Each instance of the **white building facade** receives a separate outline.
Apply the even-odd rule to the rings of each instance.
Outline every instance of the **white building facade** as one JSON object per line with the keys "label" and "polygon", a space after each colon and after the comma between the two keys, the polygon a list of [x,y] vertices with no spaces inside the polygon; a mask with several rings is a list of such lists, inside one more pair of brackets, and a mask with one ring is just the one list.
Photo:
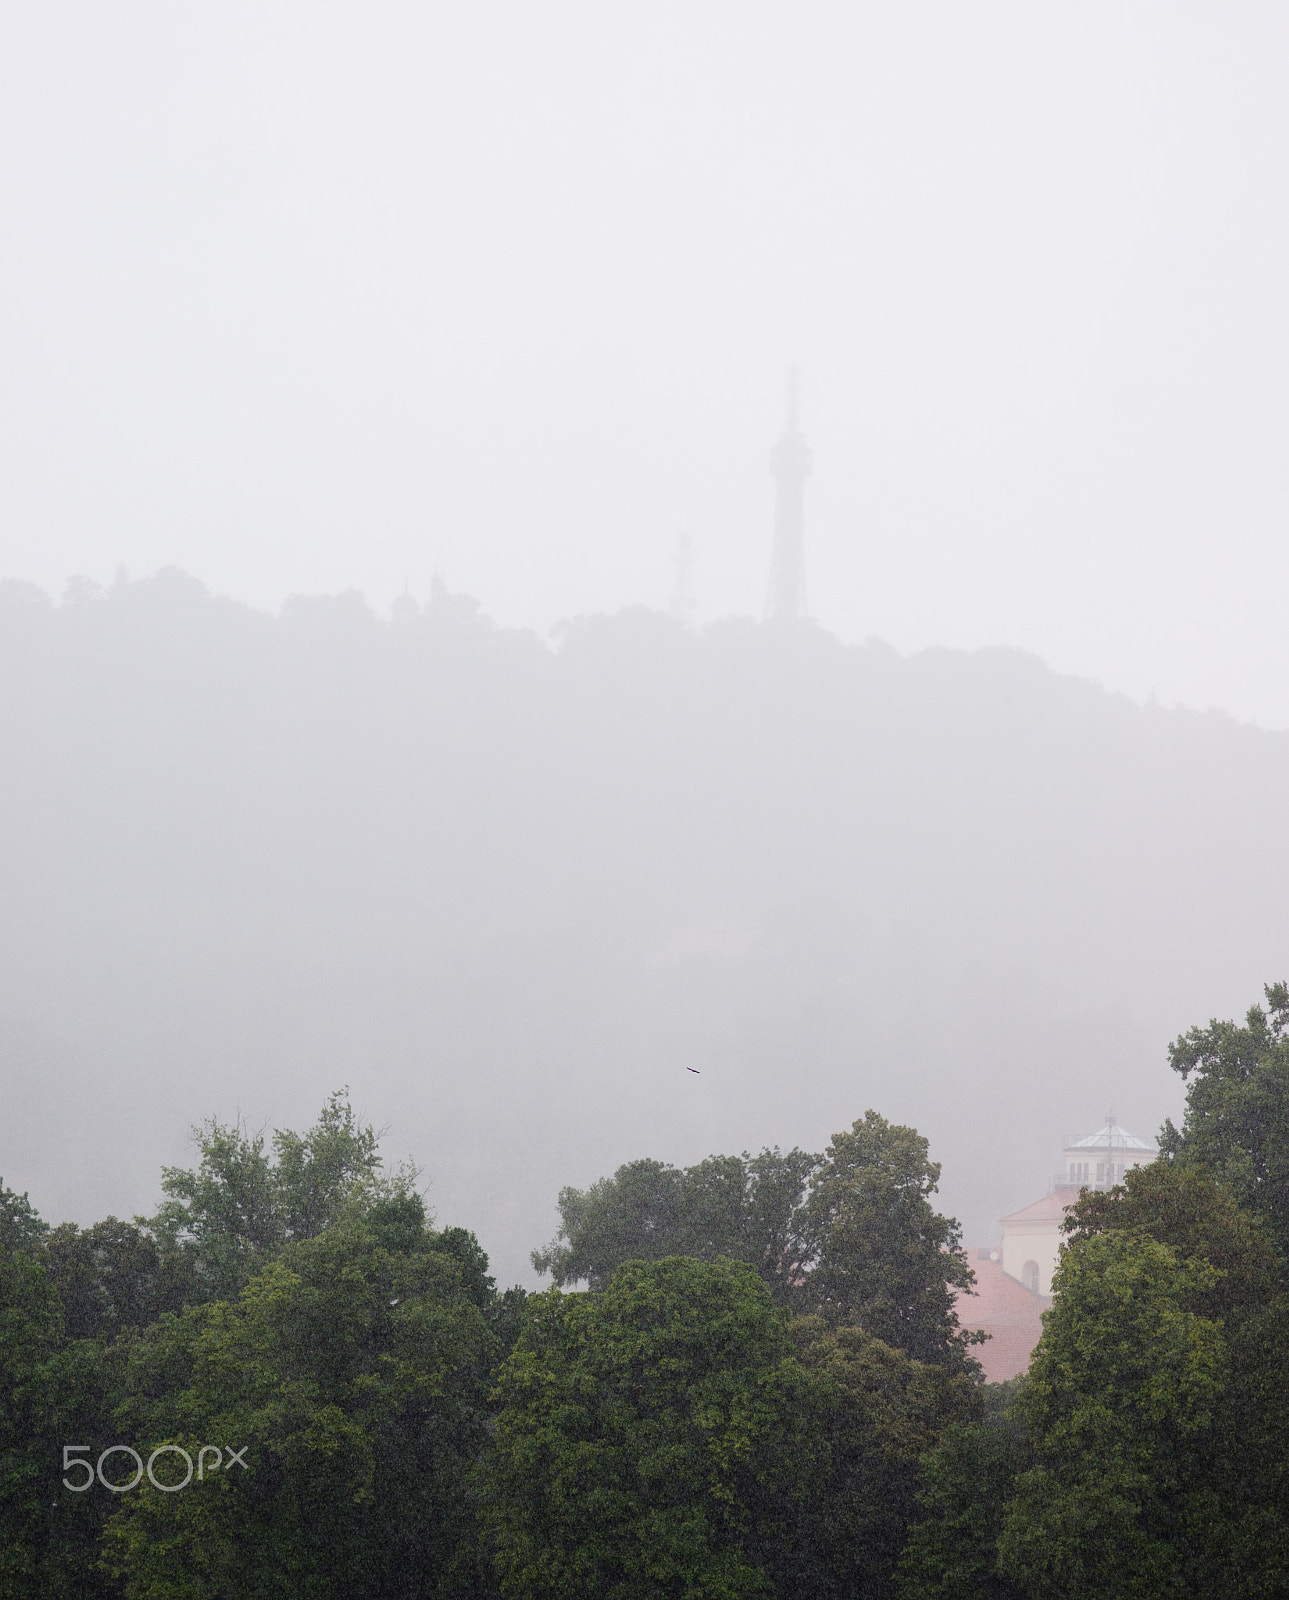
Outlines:
{"label": "white building facade", "polygon": [[1001,1258],[1004,1272],[1037,1296],[1049,1297],[1063,1236],[1062,1227],[1068,1208],[1075,1203],[1082,1188],[1107,1189],[1122,1181],[1125,1171],[1154,1160],[1158,1150],[1154,1143],[1130,1135],[1110,1116],[1102,1128],[1084,1137],[1065,1137],[1062,1142],[1062,1171],[1056,1175],[1048,1195],[1001,1219],[1003,1231]]}

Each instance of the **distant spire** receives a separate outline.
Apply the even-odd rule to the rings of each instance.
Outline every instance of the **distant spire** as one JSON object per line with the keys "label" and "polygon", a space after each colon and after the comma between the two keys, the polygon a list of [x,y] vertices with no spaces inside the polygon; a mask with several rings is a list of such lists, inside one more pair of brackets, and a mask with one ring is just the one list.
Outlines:
{"label": "distant spire", "polygon": [[420,607],[411,594],[408,580],[405,574],[403,590],[390,605],[391,620],[397,623],[407,623],[420,615]]}
{"label": "distant spire", "polygon": [[767,621],[794,621],[806,616],[804,561],[804,484],[812,469],[812,455],[799,429],[800,397],[799,375],[795,366],[789,370],[785,433],[771,454],[771,471],[776,481],[775,509],[771,569],[764,614]]}

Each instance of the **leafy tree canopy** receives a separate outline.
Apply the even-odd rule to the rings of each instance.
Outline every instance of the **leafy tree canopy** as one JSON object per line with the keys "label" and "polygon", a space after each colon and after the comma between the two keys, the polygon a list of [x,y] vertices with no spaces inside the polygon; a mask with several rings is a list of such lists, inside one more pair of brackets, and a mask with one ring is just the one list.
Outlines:
{"label": "leafy tree canopy", "polygon": [[1001,1569],[1029,1594],[1181,1595],[1197,1575],[1187,1553],[1211,1503],[1211,1485],[1200,1469],[1228,1374],[1229,1354],[1220,1324],[1187,1308],[1187,1301],[1214,1288],[1216,1271],[1149,1237],[1112,1232],[1077,1241],[1065,1251],[1055,1279],[1055,1298],[1019,1404],[1040,1463],[1021,1476],[1000,1540]]}
{"label": "leafy tree canopy", "polygon": [[790,1347],[785,1314],[749,1265],[724,1259],[707,1262],[673,1256],[659,1261],[622,1263],[599,1293],[567,1295],[556,1289],[531,1297],[519,1344],[502,1371],[498,1395],[501,1408],[483,1472],[485,1514],[504,1594],[525,1600],[568,1594],[722,1597],[773,1595],[804,1502],[827,1475],[828,1453],[819,1420],[818,1391]]}
{"label": "leafy tree canopy", "polygon": [[1255,1005],[1247,1012],[1244,1025],[1213,1019],[1206,1028],[1193,1028],[1170,1045],[1170,1064],[1189,1082],[1186,1114],[1180,1131],[1168,1120],[1160,1137],[1161,1151],[1181,1163],[1205,1165],[1222,1175],[1242,1204],[1266,1218],[1283,1256],[1289,1257],[1289,984],[1282,982],[1264,987],[1266,1007]]}
{"label": "leafy tree canopy", "polygon": [[485,1437],[489,1371],[500,1353],[456,1249],[439,1249],[430,1233],[398,1252],[381,1243],[394,1221],[377,1206],[370,1217],[347,1217],[314,1238],[292,1243],[252,1278],[236,1301],[207,1303],[160,1319],[131,1350],[127,1396],[117,1412],[117,1426],[142,1452],[165,1440],[179,1443],[195,1458],[201,1444],[248,1445],[247,1469],[216,1469],[178,1495],[145,1486],[117,1505],[107,1531],[107,1565],[128,1596],[258,1594],[393,1597],[469,1596],[487,1591],[466,1474]]}
{"label": "leafy tree canopy", "polygon": [[677,1254],[705,1261],[723,1257],[750,1264],[782,1300],[801,1267],[801,1247],[797,1232],[806,1185],[820,1158],[795,1148],[787,1153],[766,1149],[756,1155],[714,1156],[686,1170],[646,1158],[626,1164],[585,1191],[565,1187],[558,1199],[562,1227],[554,1241],[531,1255],[535,1270],[551,1273],[558,1287],[585,1280],[594,1291],[605,1288],[615,1268],[627,1260],[656,1260]]}
{"label": "leafy tree canopy", "polygon": [[84,1497],[58,1492],[62,1445],[100,1436],[110,1378],[94,1346],[65,1343],[62,1304],[41,1263],[25,1252],[0,1257],[0,1595],[25,1600],[62,1600],[71,1593],[91,1599],[107,1591],[93,1567],[102,1509],[85,1503]]}
{"label": "leafy tree canopy", "polygon": [[919,1462],[949,1432],[967,1425],[981,1414],[980,1388],[968,1375],[921,1363],[855,1327],[830,1328],[820,1317],[795,1319],[789,1330],[799,1358],[818,1386],[818,1401],[830,1452],[830,1474],[802,1517],[795,1546],[799,1558],[790,1584],[779,1591],[809,1595],[812,1600],[854,1600],[893,1594],[896,1565],[916,1510]]}
{"label": "leafy tree canopy", "polygon": [[800,1302],[834,1324],[856,1325],[923,1362],[971,1365],[967,1347],[985,1336],[961,1331],[954,1307],[954,1289],[969,1287],[975,1280],[961,1247],[958,1222],[937,1212],[929,1200],[937,1188],[940,1166],[929,1160],[927,1140],[910,1127],[891,1124],[871,1109],[846,1132],[835,1135],[812,1178],[804,1216],[805,1259],[811,1267],[799,1285]]}
{"label": "leafy tree canopy", "polygon": [[382,1177],[378,1132],[369,1125],[359,1125],[343,1088],[330,1096],[313,1128],[302,1136],[288,1129],[274,1132],[270,1157],[262,1134],[249,1134],[242,1125],[225,1125],[212,1118],[193,1132],[202,1159],[196,1169],[163,1168],[162,1189],[168,1197],[147,1225],[164,1250],[184,1252],[205,1292],[194,1297],[234,1296],[267,1258],[290,1242],[315,1237],[352,1209],[361,1210],[379,1198],[408,1191],[415,1173],[400,1170],[390,1178]]}
{"label": "leafy tree canopy", "polygon": [[585,1191],[567,1188],[560,1193],[561,1230],[555,1240],[531,1256],[537,1270],[551,1272],[558,1286],[584,1281],[602,1290],[622,1262],[682,1255],[701,1260],[727,1258],[744,1261],[758,1273],[779,1303],[803,1314],[820,1314],[831,1326],[854,1325],[923,1361],[963,1365],[968,1345],[983,1336],[962,1333],[954,1309],[954,1290],[975,1280],[962,1252],[957,1222],[936,1212],[930,1202],[941,1169],[928,1158],[927,1141],[912,1128],[894,1125],[871,1110],[847,1132],[835,1135],[824,1155],[764,1149],[758,1156],[716,1156],[685,1170],[650,1159],[631,1162]]}
{"label": "leafy tree canopy", "polygon": [[1283,1394],[1282,1365],[1289,1324],[1274,1251],[1259,1220],[1240,1210],[1229,1190],[1202,1171],[1161,1162],[1128,1174],[1124,1187],[1080,1200],[1056,1277],[1056,1295],[1017,1407],[1037,1459],[1019,1478],[999,1542],[1001,1570],[1026,1594],[1249,1596],[1282,1591],[1289,1577],[1289,1410]]}
{"label": "leafy tree canopy", "polygon": [[[279,1133],[268,1157],[263,1139],[211,1122],[201,1131],[198,1170],[166,1173],[167,1200],[155,1219],[47,1229],[24,1198],[0,1190],[0,1597],[269,1594],[475,1597],[495,1591],[490,1567],[483,1559],[467,1472],[481,1450],[489,1413],[489,1375],[514,1344],[526,1297],[521,1289],[498,1295],[485,1252],[467,1229],[434,1230],[407,1171],[381,1176],[374,1131],[358,1125],[342,1095],[334,1095],[308,1134]],[[91,1458],[111,1441],[132,1442],[144,1458],[159,1444],[250,1446],[248,1476],[215,1470],[177,1496],[144,1485],[120,1500],[99,1484],[75,1494],[63,1486],[62,1446],[84,1444]]]}
{"label": "leafy tree canopy", "polygon": [[911,1527],[900,1561],[898,1592],[902,1600],[1019,1600],[1022,1590],[998,1571],[998,1541],[1017,1477],[1033,1464],[1032,1455],[1013,1409],[1021,1380],[985,1386],[985,1415],[981,1420],[952,1424],[920,1461],[916,1499],[921,1514]]}
{"label": "leafy tree canopy", "polygon": [[38,1255],[63,1303],[67,1337],[73,1339],[112,1338],[128,1329],[148,1325],[164,1311],[176,1311],[192,1300],[204,1297],[204,1287],[195,1276],[192,1259],[181,1251],[163,1249],[148,1228],[110,1217],[84,1230],[69,1222],[52,1229],[43,1241]]}
{"label": "leafy tree canopy", "polygon": [[1281,1592],[1289,1569],[1289,1414],[1281,1372],[1289,1328],[1277,1254],[1263,1220],[1240,1207],[1232,1191],[1202,1167],[1161,1161],[1128,1172],[1124,1184],[1104,1193],[1084,1193],[1070,1212],[1054,1302],[1027,1378],[1010,1388],[986,1386],[991,1405],[984,1421],[951,1430],[923,1457],[919,1495],[924,1514],[911,1531],[900,1565],[904,1600],[1001,1600],[1013,1596],[1250,1596]]}
{"label": "leafy tree canopy", "polygon": [[1188,1306],[1204,1315],[1221,1319],[1228,1332],[1267,1307],[1279,1294],[1279,1259],[1265,1221],[1239,1204],[1232,1189],[1202,1167],[1161,1161],[1128,1170],[1121,1185],[1105,1191],[1084,1190],[1067,1214],[1063,1230],[1076,1242],[1109,1233],[1149,1237],[1177,1249],[1183,1259],[1198,1258],[1217,1270],[1215,1280],[1205,1291],[1193,1291]]}
{"label": "leafy tree canopy", "polygon": [[31,1205],[25,1192],[20,1195],[7,1188],[0,1178],[0,1259],[8,1258],[18,1251],[30,1252],[50,1230]]}

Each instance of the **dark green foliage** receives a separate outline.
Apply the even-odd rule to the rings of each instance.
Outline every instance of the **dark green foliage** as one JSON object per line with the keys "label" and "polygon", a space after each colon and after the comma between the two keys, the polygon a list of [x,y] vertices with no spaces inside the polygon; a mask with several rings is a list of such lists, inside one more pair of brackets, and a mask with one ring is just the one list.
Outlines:
{"label": "dark green foliage", "polygon": [[455,1261],[463,1288],[481,1311],[490,1306],[495,1297],[495,1281],[488,1271],[488,1257],[472,1233],[460,1227],[453,1227],[431,1236],[430,1247]]}
{"label": "dark green foliage", "polygon": [[63,1304],[67,1338],[113,1338],[128,1328],[145,1326],[165,1311],[176,1311],[191,1300],[201,1296],[202,1287],[196,1279],[191,1258],[181,1250],[163,1250],[154,1236],[141,1226],[111,1217],[84,1230],[68,1222],[54,1229],[45,1238],[38,1253]]}
{"label": "dark green foliage", "polygon": [[1147,1236],[1110,1232],[1077,1241],[1068,1248],[1056,1276],[1056,1298],[1021,1401],[1021,1414],[1038,1456],[1038,1464],[1021,1476],[1000,1543],[1002,1569],[1029,1591],[1056,1596],[1211,1593],[1215,1499],[1206,1459],[1229,1371],[1229,1352],[1220,1324],[1192,1309],[1191,1301],[1210,1292],[1217,1278],[1214,1270]]}
{"label": "dark green foliage", "polygon": [[122,1499],[108,1527],[106,1564],[130,1597],[255,1595],[401,1597],[468,1596],[487,1586],[465,1476],[485,1437],[488,1377],[497,1349],[453,1252],[430,1247],[397,1253],[384,1248],[364,1221],[355,1218],[289,1247],[251,1280],[236,1301],[199,1305],[155,1325],[130,1353],[127,1396],[116,1414],[120,1436],[148,1447],[171,1439],[195,1454],[200,1444],[248,1445],[249,1470],[215,1471],[177,1495],[147,1487]]}
{"label": "dark green foliage", "polygon": [[954,1306],[953,1287],[970,1287],[975,1278],[961,1250],[959,1224],[935,1211],[928,1197],[935,1192],[941,1167],[928,1159],[928,1143],[912,1128],[891,1124],[871,1110],[849,1130],[834,1136],[810,1185],[803,1226],[810,1268],[798,1288],[798,1303],[836,1325],[856,1325],[918,1360],[960,1367],[972,1365],[966,1349],[983,1336],[961,1332]]}
{"label": "dark green foliage", "polygon": [[[404,1190],[376,1200],[363,1214],[366,1226],[379,1246],[393,1253],[405,1253],[426,1247],[427,1214],[423,1199],[414,1192]],[[448,1230],[435,1238],[440,1243],[461,1230]]]}
{"label": "dark green foliage", "polygon": [[1017,1476],[1032,1464],[1032,1457],[1012,1409],[1018,1384],[986,1385],[986,1414],[983,1420],[952,1425],[921,1460],[917,1500],[920,1518],[910,1530],[901,1560],[898,1592],[902,1600],[1014,1600],[1022,1591],[997,1571],[998,1543],[1005,1513]]}
{"label": "dark green foliage", "polygon": [[[308,1135],[279,1134],[270,1161],[259,1138],[211,1122],[201,1134],[198,1170],[165,1174],[169,1198],[153,1221],[45,1228],[23,1198],[0,1191],[7,1249],[0,1256],[0,1597],[328,1595],[472,1597],[492,1593],[491,1567],[483,1560],[466,1473],[483,1445],[491,1372],[514,1345],[525,1296],[517,1289],[498,1296],[483,1249],[466,1229],[433,1230],[406,1173],[380,1178],[373,1130],[360,1128],[337,1094]],[[106,1444],[134,1442],[144,1456],[165,1442],[251,1446],[252,1473],[216,1473],[172,1496],[146,1486],[118,1500],[99,1484],[79,1495],[63,1487],[62,1446],[87,1445],[91,1463]],[[109,1515],[106,1565],[98,1564]]]}
{"label": "dark green foliage", "polygon": [[816,1398],[830,1452],[829,1478],[802,1516],[797,1535],[797,1567],[779,1593],[844,1600],[895,1595],[895,1567],[915,1515],[920,1459],[935,1449],[945,1430],[961,1429],[980,1413],[980,1391],[969,1376],[917,1361],[855,1328],[830,1329],[819,1317],[799,1319],[789,1328],[800,1359],[817,1384]]}
{"label": "dark green foliage", "polygon": [[522,1287],[514,1286],[496,1296],[485,1312],[487,1322],[500,1351],[508,1355],[515,1347],[522,1327],[528,1294]]}
{"label": "dark green foliage", "polygon": [[[166,1173],[168,1199],[154,1221],[47,1229],[23,1197],[0,1191],[0,1599],[203,1600],[237,1596],[426,1600],[668,1600],[1082,1600],[1082,1596],[1255,1600],[1289,1591],[1289,1411],[1282,1374],[1289,1316],[1274,1204],[1275,1142],[1247,1161],[1249,1084],[1277,1082],[1279,992],[1250,1076],[1190,1115],[1173,1157],[1134,1171],[1110,1193],[1085,1193],[1071,1212],[1053,1305],[1026,1381],[984,1387],[952,1310],[951,1288],[971,1281],[954,1222],[932,1207],[939,1172],[919,1134],[868,1112],[824,1152],[712,1158],[688,1170],[642,1161],[561,1202],[563,1235],[536,1259],[591,1293],[499,1294],[478,1239],[461,1227],[435,1231],[405,1175],[382,1179],[374,1136],[335,1095],[310,1133],[264,1140],[208,1123],[196,1171]],[[247,1446],[248,1471],[213,1466],[181,1493],[64,1490],[61,1447],[131,1441],[145,1458],[159,1444]],[[1242,1135],[1217,1152],[1257,1207],[1202,1162],[1213,1120],[1239,1113]]]}
{"label": "dark green foliage", "polygon": [[604,1289],[617,1265],[628,1260],[656,1260],[680,1254],[704,1261],[723,1257],[748,1263],[769,1284],[779,1300],[787,1301],[791,1281],[801,1270],[801,1246],[797,1232],[806,1185],[820,1158],[795,1148],[786,1154],[768,1149],[755,1156],[715,1156],[684,1170],[648,1158],[628,1163],[584,1192],[568,1187],[559,1194],[561,1228],[556,1240],[531,1255],[537,1271],[551,1273],[558,1287],[585,1280],[592,1289]]}
{"label": "dark green foliage", "polygon": [[197,1169],[163,1168],[162,1188],[168,1197],[148,1225],[164,1255],[181,1254],[187,1258],[190,1281],[189,1301],[235,1296],[254,1273],[288,1242],[315,1237],[355,1206],[360,1209],[407,1186],[398,1179],[381,1181],[377,1131],[359,1125],[342,1089],[331,1094],[314,1127],[304,1135],[281,1129],[273,1135],[274,1160],[265,1151],[263,1136],[211,1119],[193,1133],[202,1156]]}
{"label": "dark green foliage", "polygon": [[928,1159],[927,1142],[911,1128],[893,1124],[870,1111],[847,1132],[836,1135],[824,1156],[767,1149],[757,1156],[712,1157],[690,1169],[677,1169],[655,1160],[635,1160],[584,1192],[565,1188],[559,1198],[562,1226],[558,1238],[531,1258],[538,1271],[550,1271],[560,1286],[583,1280],[602,1290],[622,1261],[684,1255],[703,1261],[726,1257],[752,1265],[779,1303],[805,1315],[818,1314],[833,1326],[861,1326],[872,1335],[922,1361],[971,1366],[966,1348],[981,1337],[960,1332],[952,1290],[975,1281],[959,1245],[959,1226],[929,1204],[941,1169]]}
{"label": "dark green foliage", "polygon": [[45,1264],[45,1243],[51,1232],[23,1196],[0,1185],[0,1600],[56,1600],[73,1593],[92,1599],[115,1591],[91,1571],[103,1510],[62,1491],[62,1445],[100,1437],[109,1402],[112,1375],[109,1364],[94,1347],[68,1343],[63,1303]]}
{"label": "dark green foliage", "polygon": [[1189,1082],[1186,1114],[1181,1131],[1167,1121],[1160,1138],[1161,1151],[1181,1163],[1207,1166],[1220,1174],[1243,1206],[1265,1218],[1283,1256],[1289,1257],[1289,985],[1283,982],[1265,987],[1266,1009],[1255,1004],[1247,1013],[1244,1026],[1212,1020],[1207,1028],[1193,1028],[1170,1046],[1170,1063]]}
{"label": "dark green foliage", "polygon": [[473,1233],[461,1228],[450,1228],[427,1236],[427,1247],[451,1257],[457,1265],[463,1288],[482,1313],[498,1348],[498,1358],[510,1353],[518,1337],[528,1293],[517,1286],[498,1294],[494,1279],[488,1272],[488,1258]]}
{"label": "dark green foliage", "polygon": [[110,1398],[111,1369],[93,1345],[65,1343],[61,1302],[42,1265],[23,1252],[0,1258],[0,1596],[5,1600],[63,1600],[72,1594],[90,1599],[116,1591],[92,1569],[105,1508],[86,1495],[67,1494],[61,1483],[64,1444],[90,1443],[102,1437]]}
{"label": "dark green foliage", "polygon": [[1185,1259],[1200,1258],[1218,1271],[1214,1284],[1191,1301],[1192,1309],[1222,1320],[1228,1332],[1268,1306],[1277,1297],[1281,1262],[1264,1220],[1242,1207],[1231,1188],[1200,1167],[1158,1161],[1127,1171],[1123,1184],[1107,1191],[1084,1190],[1067,1215],[1065,1230],[1073,1242],[1109,1232],[1147,1236],[1177,1249]]}
{"label": "dark green foliage", "polygon": [[18,1250],[30,1252],[50,1230],[30,1204],[26,1193],[19,1195],[8,1189],[0,1178],[0,1259],[11,1257]]}
{"label": "dark green foliage", "polygon": [[719,1597],[774,1595],[779,1571],[793,1569],[802,1507],[827,1479],[829,1455],[822,1425],[819,1388],[792,1353],[785,1317],[751,1268],[743,1263],[672,1258],[622,1264],[600,1293],[567,1295],[556,1289],[530,1298],[519,1344],[501,1372],[500,1413],[482,1477],[487,1522],[504,1593],[529,1600],[588,1595]]}
{"label": "dark green foliage", "polygon": [[1281,1371],[1289,1325],[1272,1247],[1258,1220],[1240,1211],[1229,1191],[1202,1172],[1160,1164],[1130,1173],[1124,1188],[1082,1200],[1056,1279],[1056,1298],[1017,1407],[1037,1458],[1019,1480],[1000,1540],[1000,1567],[1026,1594],[1074,1597],[1083,1594],[1230,1597],[1280,1593],[1289,1582],[1289,1422]]}
{"label": "dark green foliage", "polygon": [[1264,1222],[1239,1206],[1232,1191],[1199,1167],[1161,1162],[1129,1172],[1123,1187],[1081,1196],[1066,1226],[1071,1237],[1057,1274],[1055,1301],[1027,1376],[1010,1407],[995,1401],[983,1423],[951,1431],[924,1457],[919,1498],[925,1512],[911,1533],[901,1563],[902,1594],[909,1600],[966,1600],[970,1597],[1183,1596],[1211,1600],[1279,1594],[1289,1582],[1289,1416],[1281,1374],[1289,1327],[1279,1259]]}
{"label": "dark green foliage", "polygon": [[359,1126],[347,1099],[347,1089],[334,1092],[322,1109],[316,1124],[303,1137],[287,1129],[274,1133],[273,1143],[276,1160],[272,1176],[277,1221],[283,1235],[288,1240],[312,1239],[339,1220],[355,1189],[373,1181],[382,1163],[378,1153],[379,1135],[371,1125]]}
{"label": "dark green foliage", "polygon": [[979,1388],[965,1375],[919,1363],[855,1328],[831,1328],[817,1317],[789,1322],[747,1264],[674,1257],[621,1265],[604,1291],[574,1297],[551,1292],[531,1298],[518,1347],[501,1374],[499,1422],[481,1479],[504,1592],[519,1597],[578,1595],[757,1595],[845,1600],[894,1595],[894,1569],[912,1516],[919,1458],[948,1427],[978,1414]]}

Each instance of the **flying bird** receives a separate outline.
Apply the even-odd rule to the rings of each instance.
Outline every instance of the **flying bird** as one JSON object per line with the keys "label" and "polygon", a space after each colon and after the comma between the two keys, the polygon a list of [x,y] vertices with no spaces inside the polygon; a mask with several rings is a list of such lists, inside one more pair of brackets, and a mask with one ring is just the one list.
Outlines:
{"label": "flying bird", "polygon": [[701,1075],[699,1069],[695,1069],[691,1067],[687,1067],[686,1070],[697,1075]]}

